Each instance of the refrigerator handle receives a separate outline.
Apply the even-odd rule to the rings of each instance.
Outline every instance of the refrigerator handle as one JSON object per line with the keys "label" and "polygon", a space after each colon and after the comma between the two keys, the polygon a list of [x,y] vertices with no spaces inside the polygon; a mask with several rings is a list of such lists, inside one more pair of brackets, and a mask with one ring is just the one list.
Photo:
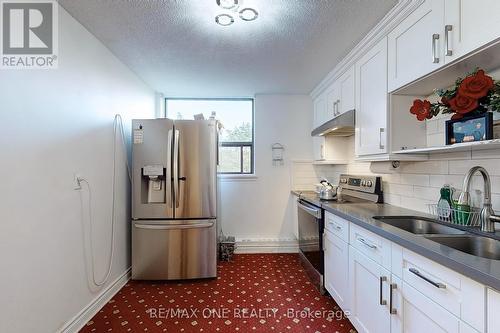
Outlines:
{"label": "refrigerator handle", "polygon": [[174,192],[175,208],[179,208],[179,140],[180,134],[179,130],[175,130],[174,139],[173,165],[173,182]]}
{"label": "refrigerator handle", "polygon": [[208,228],[213,226],[213,222],[207,222],[205,223],[181,224],[165,225],[138,224],[136,223],[134,224],[135,228],[143,229],[156,230],[172,230],[189,229],[204,228]]}
{"label": "refrigerator handle", "polygon": [[167,201],[168,201],[171,208],[173,207],[172,192],[172,181],[171,183],[172,175],[172,163],[171,159],[172,153],[172,147],[173,131],[169,129],[168,133],[167,144],[167,167],[165,183],[166,183],[166,195]]}

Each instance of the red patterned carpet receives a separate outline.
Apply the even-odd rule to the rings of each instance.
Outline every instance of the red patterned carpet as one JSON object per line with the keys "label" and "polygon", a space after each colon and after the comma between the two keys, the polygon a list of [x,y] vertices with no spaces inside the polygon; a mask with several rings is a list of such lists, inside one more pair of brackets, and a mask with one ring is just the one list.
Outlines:
{"label": "red patterned carpet", "polygon": [[131,281],[114,296],[80,332],[87,332],[257,332],[336,332],[343,333],[356,332],[332,299],[321,295],[309,281],[302,268],[296,254],[249,254],[247,255],[236,255],[233,262],[218,264],[218,279],[181,282],[149,282]]}

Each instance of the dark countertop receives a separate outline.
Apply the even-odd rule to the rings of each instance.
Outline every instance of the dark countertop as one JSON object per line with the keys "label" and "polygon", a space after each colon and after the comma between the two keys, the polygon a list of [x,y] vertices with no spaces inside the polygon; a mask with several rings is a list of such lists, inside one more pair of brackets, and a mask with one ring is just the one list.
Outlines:
{"label": "dark countertop", "polygon": [[[470,255],[427,239],[422,236],[411,233],[372,218],[375,216],[413,216],[426,217],[436,219],[431,215],[387,204],[363,203],[348,203],[340,204],[333,201],[321,201],[315,192],[309,191],[292,191],[292,194],[299,196],[309,202],[379,235],[386,238],[395,243],[443,265],[487,286],[500,290],[500,260],[493,260]],[[499,238],[498,232],[492,237]]]}

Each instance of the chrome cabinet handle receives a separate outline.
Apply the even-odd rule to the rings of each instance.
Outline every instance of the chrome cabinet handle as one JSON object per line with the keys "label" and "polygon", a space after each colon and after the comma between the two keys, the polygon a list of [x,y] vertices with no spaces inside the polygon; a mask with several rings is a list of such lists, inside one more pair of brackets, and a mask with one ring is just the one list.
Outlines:
{"label": "chrome cabinet handle", "polygon": [[337,100],[336,105],[336,110],[338,116],[340,113],[339,109],[340,101],[341,100]]}
{"label": "chrome cabinet handle", "polygon": [[439,40],[440,36],[439,34],[433,34],[432,37],[432,62],[435,63],[439,63],[439,57],[437,57],[437,51],[436,53],[437,44],[437,40]]}
{"label": "chrome cabinet handle", "polygon": [[333,116],[336,116],[337,114],[337,102],[334,102],[333,105]]}
{"label": "chrome cabinet handle", "polygon": [[334,224],[336,223],[330,222],[329,221],[329,225],[333,227],[338,231],[341,231],[342,229],[342,227],[338,225]]}
{"label": "chrome cabinet handle", "polygon": [[437,288],[444,289],[446,288],[446,285],[442,283],[438,282],[436,282],[425,276],[420,273],[417,269],[413,268],[409,268],[409,271],[430,284]]}
{"label": "chrome cabinet handle", "polygon": [[388,280],[386,276],[381,276],[379,282],[380,289],[379,296],[379,301],[380,305],[386,305],[387,303],[387,301],[383,299],[383,282]]}
{"label": "chrome cabinet handle", "polygon": [[382,144],[382,135],[385,131],[385,128],[380,128],[379,131],[379,149],[381,150],[385,149],[385,145]]}
{"label": "chrome cabinet handle", "polygon": [[363,238],[357,238],[358,242],[359,242],[368,247],[371,249],[377,249],[377,246],[369,243]]}
{"label": "chrome cabinet handle", "polygon": [[453,54],[453,52],[449,45],[450,36],[449,35],[452,30],[453,30],[453,26],[451,25],[445,25],[445,38],[446,52],[446,56],[452,56]]}
{"label": "chrome cabinet handle", "polygon": [[391,283],[390,286],[390,294],[389,307],[389,311],[391,315],[397,314],[397,309],[393,308],[393,290],[397,289],[397,284],[395,283]]}

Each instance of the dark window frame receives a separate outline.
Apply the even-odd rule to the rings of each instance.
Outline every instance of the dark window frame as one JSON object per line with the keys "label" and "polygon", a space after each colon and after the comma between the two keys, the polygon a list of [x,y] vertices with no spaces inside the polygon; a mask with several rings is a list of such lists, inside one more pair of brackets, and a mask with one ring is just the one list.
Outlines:
{"label": "dark window frame", "polygon": [[[231,142],[219,141],[219,147],[240,147],[240,172],[218,172],[218,174],[225,175],[251,175],[255,174],[255,102],[254,98],[193,98],[171,97],[164,97],[164,108],[165,112],[164,116],[167,117],[168,110],[167,109],[167,100],[183,100],[187,101],[191,100],[206,101],[251,101],[252,105],[252,133],[251,142]],[[244,166],[243,151],[244,147],[250,147],[250,172],[244,172]]]}

